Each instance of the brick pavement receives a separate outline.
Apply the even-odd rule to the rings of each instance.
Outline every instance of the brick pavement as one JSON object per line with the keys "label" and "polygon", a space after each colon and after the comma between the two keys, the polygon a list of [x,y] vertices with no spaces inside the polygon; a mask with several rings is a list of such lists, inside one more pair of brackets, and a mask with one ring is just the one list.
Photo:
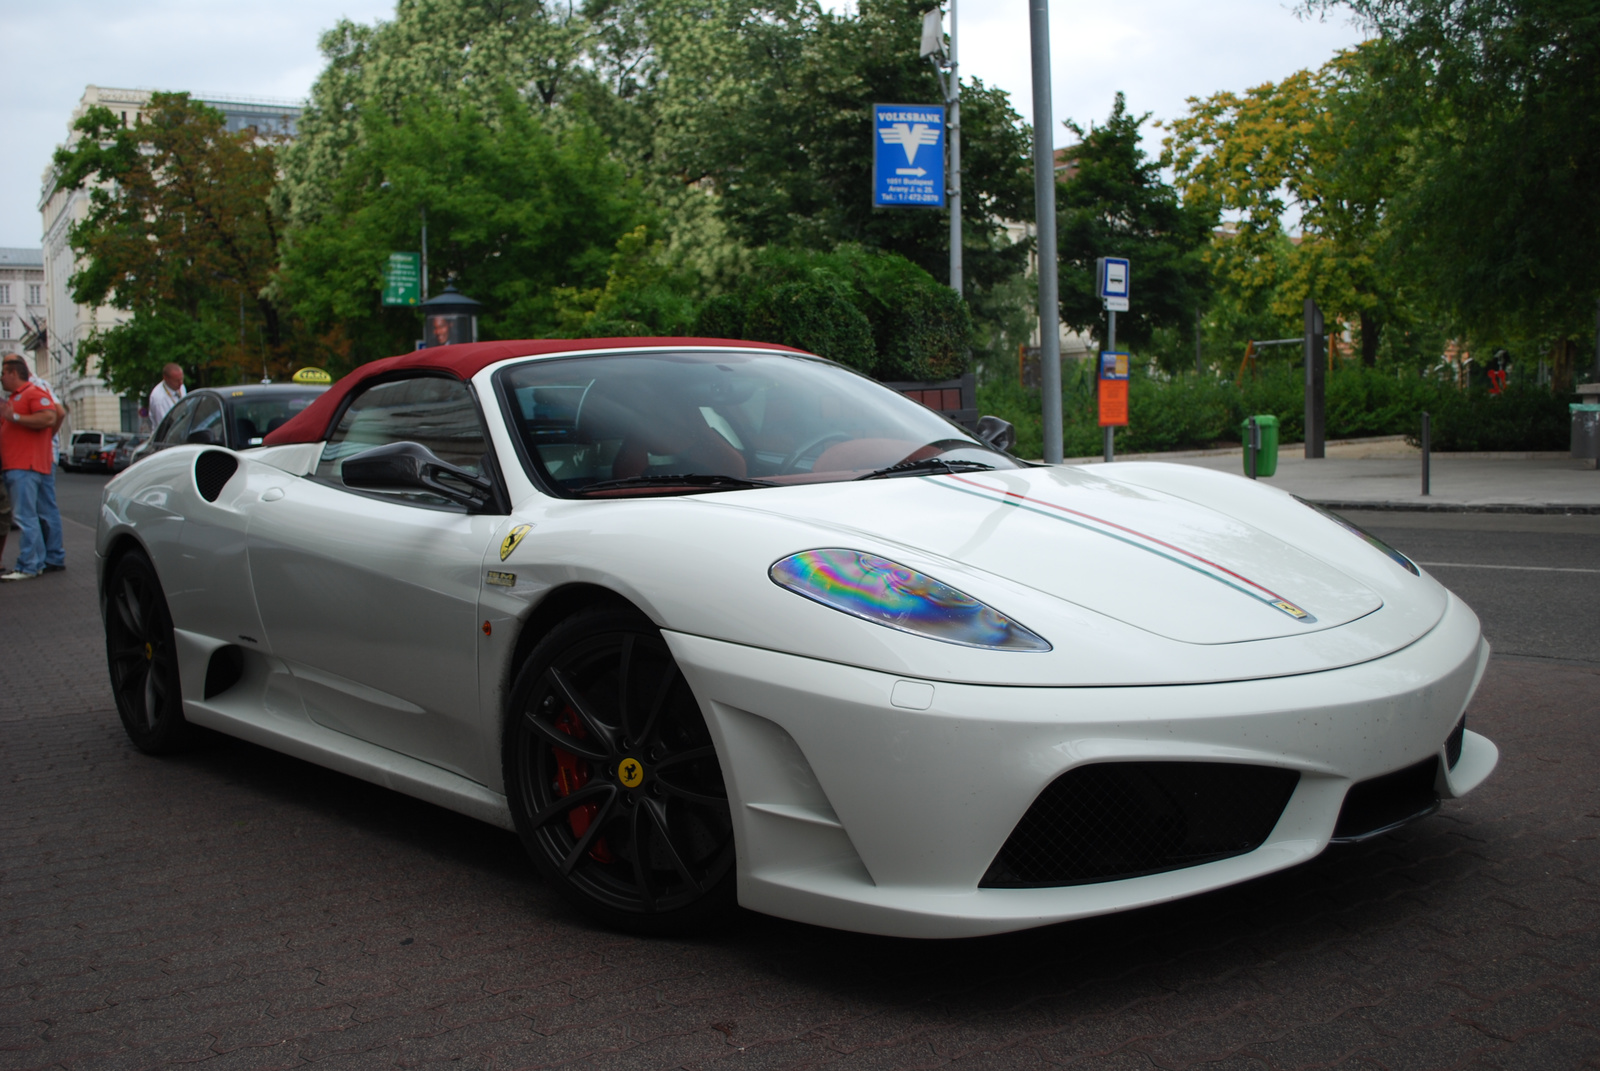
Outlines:
{"label": "brick pavement", "polygon": [[510,835],[343,776],[218,736],[180,759],[149,760],[126,744],[107,692],[85,528],[69,525],[69,572],[0,592],[0,1051],[0,1068],[140,1068],[202,1063],[206,1069],[329,1067],[880,1068],[1568,1068],[1600,1065],[1600,668],[1496,659],[1470,717],[1502,746],[1502,767],[1488,785],[1424,823],[1281,874],[1178,904],[1016,935],[957,942],[912,942],[830,932],[745,913],[701,940],[643,940],[595,930],[538,882]]}

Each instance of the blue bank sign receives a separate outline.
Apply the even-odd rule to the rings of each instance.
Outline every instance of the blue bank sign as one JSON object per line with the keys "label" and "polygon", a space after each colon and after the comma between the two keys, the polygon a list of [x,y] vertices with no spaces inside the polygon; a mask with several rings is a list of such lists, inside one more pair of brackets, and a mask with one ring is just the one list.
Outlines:
{"label": "blue bank sign", "polygon": [[873,110],[874,173],[873,178],[873,206],[878,207],[943,207],[945,203],[945,107],[936,105],[874,104]]}

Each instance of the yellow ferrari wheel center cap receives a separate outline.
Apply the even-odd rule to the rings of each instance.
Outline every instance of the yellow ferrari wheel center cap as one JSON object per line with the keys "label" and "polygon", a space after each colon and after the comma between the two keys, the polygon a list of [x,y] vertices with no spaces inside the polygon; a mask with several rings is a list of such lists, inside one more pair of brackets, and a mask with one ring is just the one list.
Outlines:
{"label": "yellow ferrari wheel center cap", "polygon": [[144,655],[147,660],[153,660],[153,643],[147,642],[144,647]]}
{"label": "yellow ferrari wheel center cap", "polygon": [[621,783],[627,788],[636,788],[641,784],[644,778],[644,769],[641,763],[633,758],[624,758],[617,768],[617,776]]}

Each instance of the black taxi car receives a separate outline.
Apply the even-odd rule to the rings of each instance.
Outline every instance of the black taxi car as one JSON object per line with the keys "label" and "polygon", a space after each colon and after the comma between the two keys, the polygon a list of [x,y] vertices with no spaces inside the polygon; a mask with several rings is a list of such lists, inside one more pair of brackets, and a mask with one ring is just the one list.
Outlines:
{"label": "black taxi car", "polygon": [[253,384],[193,389],[170,410],[132,460],[136,462],[152,453],[175,445],[194,444],[221,446],[239,451],[260,446],[264,437],[304,409],[329,387],[324,383],[290,383],[286,384]]}

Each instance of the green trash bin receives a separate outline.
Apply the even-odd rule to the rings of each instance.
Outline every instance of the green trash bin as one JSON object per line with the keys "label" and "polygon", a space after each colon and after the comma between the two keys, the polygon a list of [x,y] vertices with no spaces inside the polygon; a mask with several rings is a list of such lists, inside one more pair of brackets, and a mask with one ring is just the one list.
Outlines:
{"label": "green trash bin", "polygon": [[1275,475],[1278,457],[1279,435],[1279,419],[1274,415],[1258,415],[1241,422],[1241,437],[1244,445],[1243,464],[1245,476],[1251,475],[1249,450],[1251,418],[1255,421],[1259,435],[1259,448],[1255,460],[1255,477],[1270,477]]}

